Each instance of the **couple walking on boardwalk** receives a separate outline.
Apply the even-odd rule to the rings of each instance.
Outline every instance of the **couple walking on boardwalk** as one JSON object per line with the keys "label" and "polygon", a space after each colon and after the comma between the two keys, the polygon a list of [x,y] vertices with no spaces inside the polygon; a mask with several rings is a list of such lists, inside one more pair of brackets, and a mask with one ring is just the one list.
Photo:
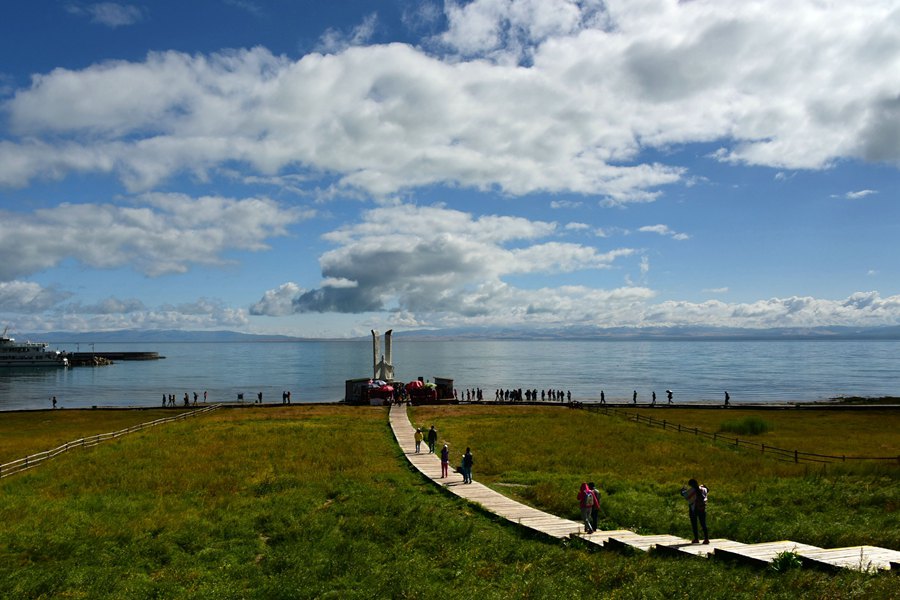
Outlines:
{"label": "couple walking on boardwalk", "polygon": [[[463,483],[468,484],[472,483],[472,467],[474,463],[474,459],[470,447],[467,447],[462,459],[461,464],[458,471],[463,475]],[[450,457],[448,444],[444,444],[441,453],[441,477],[444,478],[448,477]]]}
{"label": "couple walking on boardwalk", "polygon": [[596,489],[594,481],[593,482],[582,483],[577,497],[581,511],[586,533],[590,534],[596,532],[600,505],[599,496],[599,490]]}

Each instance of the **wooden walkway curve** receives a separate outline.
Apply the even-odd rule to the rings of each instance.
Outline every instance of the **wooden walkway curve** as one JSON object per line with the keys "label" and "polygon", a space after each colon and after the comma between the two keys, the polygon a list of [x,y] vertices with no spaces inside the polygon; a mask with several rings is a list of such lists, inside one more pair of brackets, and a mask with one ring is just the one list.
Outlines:
{"label": "wooden walkway curve", "polygon": [[693,544],[689,540],[670,535],[641,535],[628,530],[599,531],[585,535],[582,523],[562,518],[519,503],[475,481],[464,485],[462,476],[451,469],[446,478],[442,478],[439,456],[428,452],[427,444],[423,441],[420,454],[415,452],[414,432],[405,405],[393,405],[390,410],[390,424],[397,442],[408,460],[422,475],[455,495],[477,504],[485,510],[519,525],[554,538],[577,537],[592,545],[611,548],[628,548],[646,552],[651,550],[669,554],[733,559],[751,564],[766,566],[781,552],[795,552],[805,565],[831,569],[848,568],[858,570],[900,569],[900,551],[870,546],[859,546],[847,548],[824,549],[791,541],[770,542],[758,544],[746,544],[725,539],[711,539],[709,545]]}

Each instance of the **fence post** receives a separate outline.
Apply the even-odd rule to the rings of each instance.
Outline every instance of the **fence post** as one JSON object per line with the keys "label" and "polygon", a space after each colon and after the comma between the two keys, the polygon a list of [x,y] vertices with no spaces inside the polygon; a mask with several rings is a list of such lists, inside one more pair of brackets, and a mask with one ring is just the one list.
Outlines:
{"label": "fence post", "polygon": [[714,432],[713,435],[713,439],[715,443],[717,440],[717,432]]}
{"label": "fence post", "polygon": [[765,453],[765,444],[761,444],[761,452],[764,453]]}
{"label": "fence post", "polygon": [[663,429],[666,430],[667,428],[667,421],[665,420],[663,420]]}
{"label": "fence post", "polygon": [[695,426],[694,431],[695,435],[698,435],[698,428],[696,427]]}
{"label": "fence post", "polygon": [[794,459],[795,463],[797,463],[799,462],[798,457],[798,450],[795,449],[794,454]]}
{"label": "fence post", "polygon": [[679,422],[678,427],[678,432],[681,433],[681,425]]}

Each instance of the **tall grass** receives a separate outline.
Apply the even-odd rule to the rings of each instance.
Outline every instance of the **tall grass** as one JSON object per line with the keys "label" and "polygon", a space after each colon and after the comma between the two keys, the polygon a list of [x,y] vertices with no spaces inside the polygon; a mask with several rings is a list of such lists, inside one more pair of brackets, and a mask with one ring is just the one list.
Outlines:
{"label": "tall grass", "polygon": [[774,426],[769,422],[757,416],[748,416],[738,420],[730,420],[722,422],[718,431],[742,435],[757,436],[768,432],[774,429]]}
{"label": "tall grass", "polygon": [[[34,471],[0,481],[0,590],[8,598],[523,598],[598,597],[687,598],[696,596],[701,581],[704,596],[738,598],[850,597],[887,597],[897,584],[890,578],[846,573],[836,576],[800,570],[784,577],[751,568],[697,560],[678,560],[587,551],[580,546],[529,535],[514,525],[500,522],[426,482],[410,468],[392,440],[384,409],[296,406],[283,408],[230,410],[128,436],[116,442],[64,456]],[[483,475],[530,444],[530,428],[494,436],[516,443],[476,446]],[[557,482],[551,470],[569,463],[557,450],[543,457],[547,471],[537,479],[546,483],[551,499]],[[436,421],[443,435],[457,445],[468,425],[460,411],[457,431],[446,414]],[[586,423],[555,411],[537,420],[563,434],[569,425]],[[503,433],[523,424],[517,419],[507,422],[490,419]],[[520,480],[533,472],[516,462]],[[622,483],[621,493],[626,494],[632,484]]]}

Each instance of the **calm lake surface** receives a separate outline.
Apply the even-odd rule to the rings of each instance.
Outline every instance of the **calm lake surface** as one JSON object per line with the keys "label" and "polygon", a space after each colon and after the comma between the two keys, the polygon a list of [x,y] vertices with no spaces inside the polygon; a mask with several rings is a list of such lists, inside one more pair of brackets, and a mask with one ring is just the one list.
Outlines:
{"label": "calm lake surface", "polygon": [[[673,389],[676,403],[721,402],[727,389],[733,402],[814,401],[840,396],[900,396],[900,341],[410,341],[394,337],[393,358],[397,380],[453,378],[458,389],[481,387],[490,400],[496,388],[569,389],[576,400],[598,400],[602,388],[608,401],[630,401],[633,389],[638,391],[640,403],[649,401],[652,390],[665,403],[665,389]],[[176,394],[179,403],[185,393],[208,391],[209,401],[234,401],[241,392],[249,403],[262,391],[266,402],[280,402],[283,390],[291,390],[294,402],[331,402],[343,399],[345,379],[371,376],[371,340],[283,343],[236,343],[94,344],[96,351],[157,351],[165,360],[117,363],[110,366],[61,369],[0,370],[0,410],[49,408],[49,398],[55,394],[61,407],[120,406],[160,406],[163,394]],[[74,345],[58,345],[57,349],[75,351]],[[89,345],[81,344],[80,351],[90,351]]]}

